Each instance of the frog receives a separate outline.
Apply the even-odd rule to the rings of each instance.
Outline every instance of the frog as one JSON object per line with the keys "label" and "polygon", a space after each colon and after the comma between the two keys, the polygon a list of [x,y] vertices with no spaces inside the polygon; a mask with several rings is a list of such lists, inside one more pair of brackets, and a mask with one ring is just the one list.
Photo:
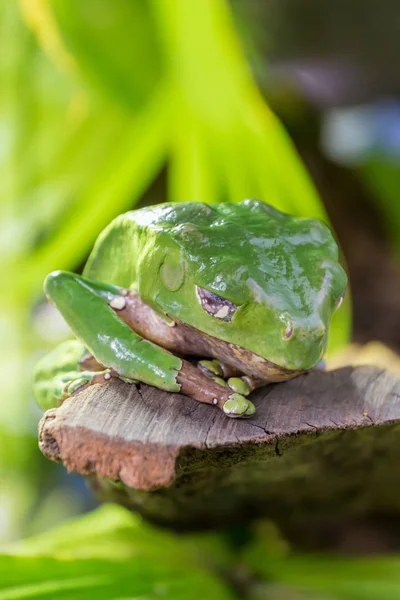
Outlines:
{"label": "frog", "polygon": [[81,274],[58,270],[49,274],[44,281],[44,293],[61,314],[75,335],[40,360],[35,369],[33,379],[34,397],[44,410],[56,407],[88,386],[96,384],[104,385],[116,379],[135,385],[147,384],[168,392],[180,393],[200,402],[220,408],[227,417],[250,418],[257,410],[248,395],[258,387],[290,380],[317,367],[325,353],[332,316],[342,303],[347,284],[346,272],[340,263],[338,246],[329,227],[322,220],[287,214],[261,200],[248,199],[241,202],[209,204],[201,202],[163,203],[130,211],[115,218],[98,237]]}

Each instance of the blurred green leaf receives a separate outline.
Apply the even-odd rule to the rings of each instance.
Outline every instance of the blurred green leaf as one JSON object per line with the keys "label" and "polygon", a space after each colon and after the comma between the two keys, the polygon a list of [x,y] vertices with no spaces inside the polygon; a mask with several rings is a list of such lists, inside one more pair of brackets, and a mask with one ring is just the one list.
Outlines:
{"label": "blurred green leaf", "polygon": [[149,0],[134,2],[130,0],[120,0],[113,2],[102,0],[48,0],[68,49],[87,78],[88,82],[100,87],[102,93],[132,109],[136,109],[146,103],[156,87],[161,75],[161,60],[159,41]]}
{"label": "blurred green leaf", "polygon": [[42,281],[47,273],[56,268],[67,268],[78,265],[90,249],[97,234],[118,214],[128,209],[136,203],[160,168],[165,154],[165,133],[169,112],[169,99],[167,90],[163,95],[163,104],[160,108],[158,97],[143,112],[134,119],[125,119],[122,124],[123,130],[112,143],[97,164],[89,180],[81,187],[79,201],[70,204],[62,219],[53,233],[28,258],[25,266],[26,272],[22,283],[30,291],[34,291],[38,283]]}
{"label": "blurred green leaf", "polygon": [[158,561],[153,557],[143,557],[139,555],[132,560],[118,561],[112,559],[85,559],[66,561],[48,557],[33,558],[4,556],[0,557],[0,600],[38,598],[69,598],[73,600],[86,600],[90,598],[98,600],[124,598],[150,599],[160,597],[172,600],[194,598],[226,599],[230,597],[224,589],[203,571],[186,565],[182,566],[177,562],[159,556]]}
{"label": "blurred green leaf", "polygon": [[399,193],[400,171],[399,161],[393,159],[390,160],[382,156],[377,156],[364,163],[358,170],[358,174],[363,181],[372,192],[371,199],[375,200],[384,225],[392,243],[398,254],[400,254],[400,240],[399,236],[400,226],[400,210]]}
{"label": "blurred green leaf", "polygon": [[123,509],[112,506],[105,506],[92,514],[51,532],[14,546],[9,553],[0,555],[0,600],[19,598],[70,598],[76,600],[92,598],[100,599],[137,598],[204,599],[227,600],[232,596],[213,574],[197,563],[194,556],[177,537],[154,529],[146,525]]}
{"label": "blurred green leaf", "polygon": [[245,549],[243,556],[244,562],[248,568],[265,582],[265,590],[267,594],[268,586],[275,587],[279,586],[288,591],[288,598],[290,590],[305,593],[304,598],[319,598],[327,600],[394,600],[400,597],[400,556],[359,557],[310,554],[298,555],[289,552],[287,547],[277,552],[275,547],[271,553],[270,539],[260,527],[257,539]]}
{"label": "blurred green leaf", "polygon": [[[209,170],[221,171],[220,182],[232,192],[222,200],[239,201],[245,196],[258,196],[282,209],[300,214],[322,218],[326,217],[323,208],[309,177],[285,131],[262,98],[252,78],[236,35],[228,5],[224,0],[195,0],[189,3],[184,0],[177,0],[171,12],[169,0],[154,0],[152,4],[158,18],[167,64],[167,72],[176,89],[175,128],[190,134],[195,127],[195,137],[203,136],[204,144],[214,161],[210,161]],[[240,173],[247,185],[231,183],[237,180]],[[190,172],[185,174],[186,181],[190,176]],[[171,200],[183,200],[178,197]]]}

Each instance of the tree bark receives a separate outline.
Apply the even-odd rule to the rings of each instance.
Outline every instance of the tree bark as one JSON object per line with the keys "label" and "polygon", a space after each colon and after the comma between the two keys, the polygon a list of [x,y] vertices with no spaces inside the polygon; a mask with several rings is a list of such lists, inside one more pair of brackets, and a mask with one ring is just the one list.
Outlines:
{"label": "tree bark", "polygon": [[400,511],[400,380],[386,371],[370,367],[346,367],[331,372],[314,371],[287,382],[266,386],[250,395],[258,412],[248,420],[228,419],[219,409],[198,403],[182,395],[169,393],[144,385],[131,385],[118,381],[93,386],[66,400],[61,407],[45,412],[39,427],[40,448],[49,459],[62,462],[68,470],[86,475],[101,498],[124,504],[153,522],[177,529],[192,529],[227,526],[261,516],[272,518],[287,529],[301,522],[316,523],[392,513]]}

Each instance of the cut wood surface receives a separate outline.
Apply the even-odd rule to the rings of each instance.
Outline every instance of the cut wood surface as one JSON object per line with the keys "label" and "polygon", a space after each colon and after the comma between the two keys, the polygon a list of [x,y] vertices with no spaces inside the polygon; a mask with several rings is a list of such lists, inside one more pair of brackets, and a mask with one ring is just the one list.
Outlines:
{"label": "cut wood surface", "polygon": [[258,412],[248,420],[230,419],[214,407],[198,403],[182,395],[169,393],[144,385],[135,386],[118,381],[90,387],[66,401],[60,408],[49,410],[42,418],[39,429],[40,448],[48,458],[62,462],[67,469],[88,476],[101,498],[116,501],[138,511],[154,522],[180,529],[221,526],[260,516],[272,517],[281,523],[295,523],[298,519],[321,520],[360,517],[371,514],[388,514],[400,510],[400,378],[374,367],[347,367],[332,371],[314,371],[287,382],[266,386],[250,395]]}

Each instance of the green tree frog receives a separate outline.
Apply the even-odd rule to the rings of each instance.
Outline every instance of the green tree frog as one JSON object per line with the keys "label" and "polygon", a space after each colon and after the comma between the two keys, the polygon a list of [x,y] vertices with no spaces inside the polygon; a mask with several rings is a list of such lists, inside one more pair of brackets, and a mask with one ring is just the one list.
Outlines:
{"label": "green tree frog", "polygon": [[44,288],[46,295],[61,313],[77,338],[62,344],[38,363],[34,375],[34,395],[44,409],[58,405],[67,397],[94,383],[105,383],[113,378],[145,383],[172,392],[181,392],[199,401],[218,406],[230,417],[250,417],[256,409],[247,396],[254,388],[267,383],[288,380],[314,367],[321,359],[325,350],[331,317],[342,301],[347,282],[346,274],[338,261],[338,248],[328,226],[317,220],[290,216],[261,201],[246,200],[238,204],[167,203],[128,212],[116,218],[98,237],[82,275],[57,270],[46,277]]}

